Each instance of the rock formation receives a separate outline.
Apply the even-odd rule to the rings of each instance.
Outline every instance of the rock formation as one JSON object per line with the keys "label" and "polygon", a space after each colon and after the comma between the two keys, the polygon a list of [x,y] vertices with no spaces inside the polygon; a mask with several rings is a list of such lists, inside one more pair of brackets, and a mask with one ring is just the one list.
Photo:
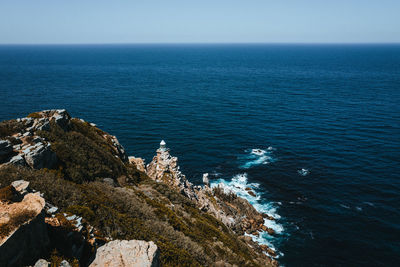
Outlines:
{"label": "rock formation", "polygon": [[138,157],[139,158],[137,158],[133,156],[129,156],[129,161],[130,163],[135,165],[138,170],[142,172],[146,172],[146,167],[145,163],[143,159]]}
{"label": "rock formation", "polygon": [[[163,140],[156,155],[147,166],[142,158],[127,157],[124,149],[115,137],[82,120],[71,118],[65,110],[48,110],[30,114],[27,118],[14,120],[1,129],[0,152],[0,170],[13,169],[15,174],[24,169],[27,178],[43,192],[44,196],[29,189],[29,183],[20,179],[24,176],[14,176],[12,185],[0,190],[0,252],[0,266],[16,266],[23,265],[48,266],[48,261],[54,261],[48,256],[55,248],[63,258],[56,262],[59,266],[62,259],[78,261],[83,266],[158,266],[161,262],[195,262],[201,265],[213,265],[230,266],[234,264],[275,266],[277,262],[266,255],[277,256],[276,252],[266,246],[262,247],[243,234],[257,235],[262,231],[274,234],[272,230],[264,225],[264,220],[274,219],[267,215],[258,213],[249,202],[221,188],[211,188],[207,173],[203,175],[204,186],[195,186],[188,181],[178,166],[178,158],[171,155]],[[68,180],[65,169],[72,161],[57,150],[62,139],[63,144],[71,144],[66,136],[73,136],[87,141],[73,144],[74,151],[81,151],[75,148],[93,141],[81,154],[93,147],[98,147],[93,156],[104,153],[93,166],[102,166],[107,172],[112,163],[116,168],[105,174],[94,174],[92,180]],[[136,240],[111,240],[125,236],[155,241],[162,248],[160,253],[154,243]],[[81,156],[78,162],[74,162],[75,171],[87,165],[87,157]],[[55,179],[65,188],[50,190]],[[43,196],[53,200],[60,208],[44,201]],[[3,181],[11,182],[7,173],[3,172]],[[58,170],[35,170],[54,167]],[[232,239],[238,246],[230,247]],[[61,265],[68,266],[68,262],[64,260]],[[42,177],[47,177],[46,183],[42,182]],[[72,198],[64,198],[69,192]],[[89,221],[99,228],[91,226]],[[121,172],[114,176],[115,171]],[[128,183],[129,179],[136,182]],[[139,229],[132,231],[131,227]],[[127,183],[125,188],[123,180]]]}
{"label": "rock formation", "polygon": [[166,146],[166,143],[162,140],[160,144],[160,148],[156,152],[156,156],[154,156],[152,161],[147,165],[146,170],[147,175],[152,179],[156,181],[163,182],[167,184],[173,188],[183,193],[191,199],[194,199],[195,197],[193,190],[192,185],[186,178],[184,174],[180,171],[180,167],[178,165],[178,158],[170,156],[169,150]]}
{"label": "rock formation", "polygon": [[[14,122],[18,123],[20,128],[18,132],[6,137],[9,140],[0,140],[0,164],[11,164],[23,166],[28,166],[34,169],[39,169],[44,168],[51,169],[56,167],[58,160],[56,155],[51,148],[51,143],[38,135],[38,131],[48,131],[50,128],[50,123],[53,122],[66,132],[70,129],[71,121],[71,117],[65,109],[60,109],[56,110],[46,110],[29,114],[28,117],[18,119]],[[109,141],[115,151],[115,154],[124,162],[128,160],[128,158],[122,145],[121,145],[116,137],[105,133],[103,137]]]}
{"label": "rock formation", "polygon": [[[264,231],[271,235],[275,234],[274,230],[265,225],[264,219],[269,220],[274,219],[267,215],[259,213],[246,199],[241,198],[230,192],[225,192],[224,187],[218,187],[214,189],[210,188],[209,178],[207,172],[203,176],[203,180],[204,186],[193,186],[182,173],[178,165],[178,158],[171,156],[165,142],[161,141],[159,150],[157,148],[156,155],[146,168],[147,175],[155,181],[163,182],[181,192],[194,202],[200,210],[208,212],[221,221],[227,226],[240,235],[246,233],[258,236],[260,232]],[[246,191],[251,195],[255,196],[255,193],[251,189]],[[268,251],[270,256],[276,256],[276,253],[270,253],[272,250]],[[136,164],[140,161],[131,159]]]}
{"label": "rock formation", "polygon": [[[31,260],[45,252],[49,243],[49,239],[44,221],[44,212],[45,200],[37,193],[27,193],[20,202],[14,202],[4,201],[0,202],[0,266],[19,266],[29,264]],[[19,181],[13,185],[17,187],[11,186],[18,194],[25,192],[28,185],[26,181]]]}
{"label": "rock formation", "polygon": [[150,241],[150,242],[135,240],[125,241],[127,240],[115,240],[108,243],[101,247],[97,250],[96,257],[90,266],[93,267],[150,267],[156,267],[160,265],[159,260],[159,251],[157,247],[154,243]]}

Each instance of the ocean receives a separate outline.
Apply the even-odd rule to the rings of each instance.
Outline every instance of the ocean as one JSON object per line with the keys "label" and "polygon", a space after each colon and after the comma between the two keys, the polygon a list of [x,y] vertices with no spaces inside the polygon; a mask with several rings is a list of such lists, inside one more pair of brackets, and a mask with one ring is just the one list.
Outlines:
{"label": "ocean", "polygon": [[[285,266],[399,266],[400,257],[400,45],[254,45],[239,44],[199,45],[171,45],[72,45],[0,46],[0,120],[23,117],[34,111],[66,108],[73,117],[79,117],[96,124],[102,129],[116,136],[129,154],[145,158],[147,163],[152,159],[161,139],[165,140],[173,155],[178,156],[182,172],[195,184],[201,183],[202,173],[209,173],[214,185],[221,184],[245,197],[259,209],[272,215],[278,219],[269,225],[277,232],[275,236],[262,235],[257,241],[268,244],[279,251],[278,261]],[[255,189],[256,197],[249,196],[244,189],[249,186]]]}

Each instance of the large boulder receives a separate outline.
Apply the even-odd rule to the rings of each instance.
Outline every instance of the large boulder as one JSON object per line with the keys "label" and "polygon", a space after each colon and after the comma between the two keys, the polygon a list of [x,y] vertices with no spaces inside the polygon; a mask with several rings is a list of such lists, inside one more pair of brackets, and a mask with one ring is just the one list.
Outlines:
{"label": "large boulder", "polygon": [[57,158],[55,153],[51,150],[51,146],[49,143],[45,144],[40,142],[36,144],[25,149],[23,152],[25,155],[25,159],[29,166],[35,169],[47,168],[49,169],[53,168],[56,164],[57,162]]}
{"label": "large boulder", "polygon": [[106,266],[111,267],[117,266],[124,267],[153,267],[160,266],[159,257],[159,251],[156,245],[151,241],[149,242],[137,240],[116,240],[108,243],[101,247],[97,250],[96,257],[90,266],[91,267],[102,267]]}
{"label": "large boulder", "polygon": [[129,156],[128,159],[129,159],[129,163],[130,163],[136,166],[136,167],[139,171],[146,172],[146,168],[145,163],[143,159],[139,157],[137,158],[133,156]]}
{"label": "large boulder", "polygon": [[[49,239],[46,225],[44,221],[44,212],[45,200],[37,193],[27,193],[21,202],[7,203],[9,202],[0,202],[0,266],[24,266],[32,263],[32,259],[37,258],[46,253],[49,243]],[[23,190],[27,184],[20,180],[16,185],[18,189]]]}

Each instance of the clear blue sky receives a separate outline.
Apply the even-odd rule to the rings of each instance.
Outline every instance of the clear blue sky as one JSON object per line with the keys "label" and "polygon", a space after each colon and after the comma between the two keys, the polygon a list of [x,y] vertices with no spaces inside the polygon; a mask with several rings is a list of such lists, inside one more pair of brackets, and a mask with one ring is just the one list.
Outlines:
{"label": "clear blue sky", "polygon": [[224,42],[233,43],[240,42],[321,43],[400,42],[400,0],[106,0],[0,0],[0,43],[175,43],[203,43]]}

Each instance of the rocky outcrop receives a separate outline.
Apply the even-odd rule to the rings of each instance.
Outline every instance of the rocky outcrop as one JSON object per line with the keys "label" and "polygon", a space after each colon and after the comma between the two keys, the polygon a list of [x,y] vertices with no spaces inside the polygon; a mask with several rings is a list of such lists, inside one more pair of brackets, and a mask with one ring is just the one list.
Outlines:
{"label": "rocky outcrop", "polygon": [[[250,234],[257,236],[264,231],[271,235],[275,234],[274,230],[266,226],[264,220],[270,220],[274,218],[264,214],[259,213],[246,199],[237,196],[231,192],[226,192],[223,186],[214,188],[210,188],[209,178],[207,173],[203,175],[203,180],[204,186],[193,186],[180,171],[177,158],[171,156],[168,149],[164,141],[162,141],[156,155],[146,168],[146,172],[149,177],[156,181],[163,182],[171,187],[180,191],[195,203],[200,210],[207,212],[211,214],[239,235]],[[254,192],[249,188],[245,190],[251,195],[255,196]],[[276,253],[272,253],[273,250],[265,251],[272,256],[276,256]]]}
{"label": "rocky outcrop", "polygon": [[[13,122],[18,125],[18,132],[4,138],[9,140],[0,140],[0,163],[11,164],[22,166],[28,166],[34,169],[39,169],[43,168],[52,169],[57,166],[58,160],[56,155],[51,148],[51,143],[47,140],[39,136],[41,131],[49,131],[51,123],[54,123],[66,132],[72,129],[72,118],[65,109],[58,109],[56,110],[46,110],[29,114],[28,117],[15,120]],[[124,162],[128,160],[125,150],[116,137],[98,130],[103,133],[103,137],[107,140],[110,146],[114,150],[113,154]],[[91,127],[95,127],[95,124],[90,124]]]}
{"label": "rocky outcrop", "polygon": [[12,153],[13,149],[11,142],[7,140],[0,140],[0,161],[4,160],[5,159]]}
{"label": "rocky outcrop", "polygon": [[107,266],[111,267],[115,267],[119,266],[124,267],[153,267],[160,266],[159,255],[159,251],[157,247],[153,242],[149,242],[136,240],[115,240],[106,244],[98,249],[97,251],[95,260],[91,263],[90,267],[103,267]]}
{"label": "rocky outcrop", "polygon": [[113,146],[117,153],[117,154],[122,161],[126,162],[128,159],[127,154],[126,156],[125,149],[123,147],[119,142],[116,136],[111,136],[110,134],[110,139]]}
{"label": "rocky outcrop", "polygon": [[[94,258],[94,254],[95,248],[104,244],[109,239],[99,236],[97,229],[93,227],[81,217],[71,214],[57,213],[58,208],[46,202],[39,192],[33,193],[29,186],[29,182],[22,180],[18,180],[13,182],[10,186],[0,189],[0,266],[19,266],[31,264],[40,256],[47,254],[55,249],[68,258],[73,258],[78,259],[83,266],[87,266]],[[36,262],[35,266],[47,266],[46,261],[42,260]],[[61,266],[70,266],[66,260]]]}
{"label": "rocky outcrop", "polygon": [[51,264],[50,263],[43,259],[39,259],[35,264],[34,267],[47,267]]}
{"label": "rocky outcrop", "polygon": [[51,150],[51,145],[50,143],[44,144],[40,142],[38,143],[33,145],[23,150],[23,155],[24,153],[25,160],[29,166],[35,169],[48,168],[50,169],[56,166],[57,160],[56,154]]}
{"label": "rocky outcrop", "polygon": [[131,156],[129,156],[129,162],[134,165],[135,165],[138,170],[142,172],[146,172],[146,168],[145,163],[143,159],[138,157],[138,158]]}
{"label": "rocky outcrop", "polygon": [[[52,169],[57,163],[57,158],[55,153],[51,149],[51,144],[36,134],[37,131],[46,130],[50,130],[50,122],[53,121],[64,130],[68,130],[71,117],[64,108],[60,110],[46,110],[39,112],[31,113],[28,117],[15,120],[19,125],[20,131],[6,138],[12,140],[13,146],[9,141],[0,140],[0,163],[6,159],[8,164],[13,164],[23,166],[27,165],[35,169],[45,168]],[[8,146],[4,146],[4,142],[8,142]],[[7,154],[9,157],[1,156],[3,154]],[[12,157],[9,156],[13,153]]]}
{"label": "rocky outcrop", "polygon": [[163,182],[175,189],[183,193],[191,199],[195,199],[196,197],[193,190],[193,185],[187,180],[185,176],[180,170],[177,157],[172,157],[169,152],[169,149],[164,146],[166,145],[163,140],[160,144],[160,148],[156,152],[156,156],[154,156],[152,161],[146,166],[146,172],[148,176],[152,179],[156,181]]}
{"label": "rocky outcrop", "polygon": [[[37,193],[27,193],[20,202],[0,202],[0,227],[1,231],[0,236],[0,266],[18,266],[30,264],[32,260],[43,254],[46,250],[49,243],[49,239],[46,226],[44,222],[44,212],[45,200]],[[18,194],[25,193],[28,185],[26,181],[18,181],[13,187]]]}

